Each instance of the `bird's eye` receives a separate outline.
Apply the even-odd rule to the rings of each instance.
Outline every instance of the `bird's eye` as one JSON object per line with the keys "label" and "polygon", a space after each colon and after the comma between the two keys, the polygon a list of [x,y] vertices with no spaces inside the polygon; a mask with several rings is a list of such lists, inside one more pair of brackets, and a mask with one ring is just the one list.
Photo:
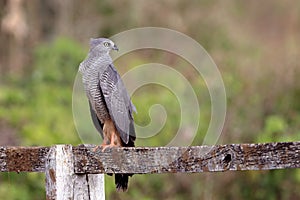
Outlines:
{"label": "bird's eye", "polygon": [[108,42],[104,42],[104,46],[107,47],[111,44]]}

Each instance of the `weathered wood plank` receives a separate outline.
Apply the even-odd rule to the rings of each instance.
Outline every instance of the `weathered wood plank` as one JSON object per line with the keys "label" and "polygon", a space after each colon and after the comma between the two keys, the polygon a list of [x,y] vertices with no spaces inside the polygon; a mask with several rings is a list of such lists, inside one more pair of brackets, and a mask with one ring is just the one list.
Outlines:
{"label": "weathered wood plank", "polygon": [[68,145],[58,145],[51,148],[48,156],[46,162],[46,168],[45,172],[46,178],[46,200],[57,200],[74,199],[73,181],[74,179],[74,168],[73,161],[72,146]]}
{"label": "weathered wood plank", "polygon": [[282,142],[280,143],[250,144],[236,144],[209,146],[173,147],[156,147],[120,148],[106,149],[103,153],[100,147],[95,153],[93,150],[94,146],[83,146],[74,147],[73,150],[75,161],[75,173],[133,173],[137,174],[152,173],[169,173],[186,172],[190,173],[201,172],[208,172],[234,170],[265,170],[291,168],[300,168],[300,142]]}
{"label": "weathered wood plank", "polygon": [[104,174],[86,174],[86,175],[88,178],[90,198],[90,200],[105,200],[105,189]]}
{"label": "weathered wood plank", "polygon": [[7,162],[6,147],[0,147],[0,172],[4,172],[8,171],[7,168],[7,164],[6,160]]}
{"label": "weathered wood plank", "polygon": [[76,174],[76,176],[74,176],[74,185],[73,183],[74,189],[74,200],[105,200],[105,196],[104,185],[105,187],[104,180],[104,174]]}
{"label": "weathered wood plank", "polygon": [[[68,199],[77,200],[105,200],[104,191],[104,185],[103,174],[74,174],[74,157],[71,145],[58,145],[51,148],[47,157],[45,165],[46,185],[46,200],[64,200]],[[99,191],[103,191],[103,194],[94,193]]]}
{"label": "weathered wood plank", "polygon": [[[97,152],[93,151],[94,146],[89,145],[74,147],[73,146],[75,173],[157,173],[180,172],[226,171],[227,170],[262,170],[292,168],[300,168],[300,142],[282,142],[280,143],[250,144],[236,144],[209,146],[179,147],[152,147],[124,148],[107,149],[103,153],[99,148]],[[0,172],[45,172],[45,161],[50,148],[48,147],[0,147]],[[210,153],[204,155],[205,151]]]}
{"label": "weathered wood plank", "polygon": [[45,168],[45,160],[50,148],[48,147],[0,147],[0,172],[14,172],[12,171],[19,172],[44,172]]}

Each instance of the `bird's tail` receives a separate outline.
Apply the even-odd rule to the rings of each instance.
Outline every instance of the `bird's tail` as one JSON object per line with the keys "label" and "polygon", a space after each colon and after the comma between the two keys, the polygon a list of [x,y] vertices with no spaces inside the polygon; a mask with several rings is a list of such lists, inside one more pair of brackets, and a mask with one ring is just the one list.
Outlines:
{"label": "bird's tail", "polygon": [[133,176],[132,175],[124,174],[115,174],[115,183],[117,191],[123,191],[123,192],[127,191],[128,186],[128,182],[129,176]]}
{"label": "bird's tail", "polygon": [[[115,183],[117,191],[121,191],[123,192],[127,191],[128,185],[129,176],[133,176],[133,174],[115,174]],[[136,146],[134,144],[135,136],[131,136],[130,134],[129,140],[127,144],[125,143],[121,140],[122,144],[122,147],[132,147]]]}

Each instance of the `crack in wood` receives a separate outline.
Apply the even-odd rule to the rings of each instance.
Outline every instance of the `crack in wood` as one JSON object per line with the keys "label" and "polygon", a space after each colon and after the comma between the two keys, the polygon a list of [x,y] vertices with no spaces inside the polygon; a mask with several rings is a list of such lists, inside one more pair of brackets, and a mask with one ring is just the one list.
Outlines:
{"label": "crack in wood", "polygon": [[[202,172],[208,172],[234,170],[263,170],[293,168],[300,168],[300,142],[281,142],[279,143],[249,144],[235,144],[208,146],[174,147],[144,147],[116,148],[108,149],[103,152],[99,149],[98,151],[94,152],[95,145],[83,145],[72,147],[72,153],[74,157],[73,162],[75,173],[80,174],[91,173],[105,173],[109,174],[114,173],[137,173],[141,174],[150,173],[174,173],[185,172],[189,173]],[[0,147],[0,172],[45,172],[45,163],[50,147]]]}

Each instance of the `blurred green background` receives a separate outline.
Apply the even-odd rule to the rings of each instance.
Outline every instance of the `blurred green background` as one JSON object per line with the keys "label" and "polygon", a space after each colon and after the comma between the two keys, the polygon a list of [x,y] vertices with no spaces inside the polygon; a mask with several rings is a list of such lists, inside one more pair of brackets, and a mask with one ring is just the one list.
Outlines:
{"label": "blurred green background", "polygon": [[[119,1],[105,0],[101,1],[59,0],[0,0],[0,18],[1,22],[0,45],[0,145],[15,145],[40,146],[64,143],[76,145],[81,143],[74,125],[72,113],[72,88],[79,64],[86,56],[90,37],[106,37],[133,28],[147,26],[157,26],[169,28],[185,33],[196,40],[206,49],[218,66],[226,86],[227,98],[227,114],[224,128],[218,144],[290,141],[300,141],[300,68],[299,64],[300,52],[300,1],[294,0],[239,1],[235,0],[171,1]],[[106,199],[196,199],[300,199],[300,170],[292,170],[258,171],[190,174],[135,175],[130,181],[129,191],[125,193],[115,193],[113,179],[106,176]],[[193,145],[201,145],[201,140],[210,120],[210,108],[209,95],[205,85],[194,72],[192,67],[183,68],[186,63],[173,55],[164,52],[159,53],[148,50],[131,53],[117,61],[116,65],[121,74],[130,68],[142,63],[153,62],[164,63],[177,69],[193,83],[193,87],[200,91],[197,95],[201,108],[201,127]],[[137,141],[138,146],[163,146],[177,129],[179,117],[178,103],[169,91],[154,87],[148,89],[160,93],[155,96],[141,90],[132,98],[139,112],[135,117],[138,124],[149,124],[148,108],[155,103],[165,105],[168,112],[168,120],[158,139]],[[0,199],[27,200],[45,199],[44,175],[36,173],[0,173]]]}

